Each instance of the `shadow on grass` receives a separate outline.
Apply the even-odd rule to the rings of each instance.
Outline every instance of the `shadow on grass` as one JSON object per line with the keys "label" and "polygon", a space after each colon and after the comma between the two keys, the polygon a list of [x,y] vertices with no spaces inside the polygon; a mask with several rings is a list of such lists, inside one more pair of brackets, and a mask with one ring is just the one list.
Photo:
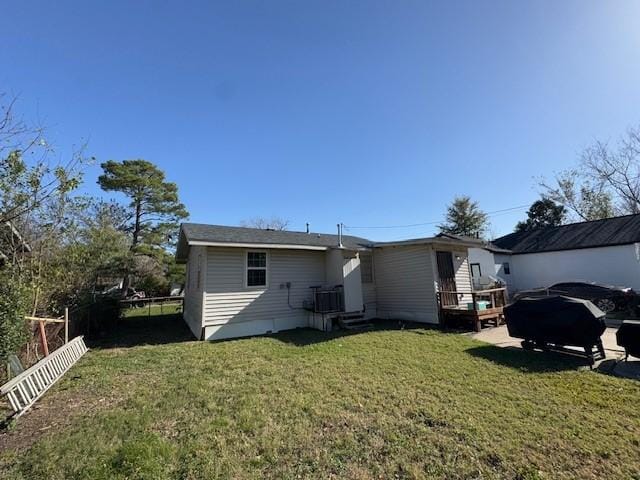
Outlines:
{"label": "shadow on grass", "polygon": [[417,333],[424,333],[418,330],[433,329],[437,326],[412,322],[406,322],[390,320],[373,319],[369,321],[374,327],[360,330],[354,330],[336,329],[330,332],[325,332],[309,328],[303,328],[279,332],[272,335],[272,337],[280,341],[298,346],[304,346],[316,344],[340,338],[344,338],[374,331],[413,330]]}
{"label": "shadow on grass", "polygon": [[596,370],[601,373],[637,381],[640,381],[640,361],[632,359],[628,360],[617,359],[608,359],[601,362],[598,366]]}
{"label": "shadow on grass", "polygon": [[479,358],[490,361],[494,363],[512,368],[522,372],[530,373],[551,372],[574,370],[590,365],[587,360],[573,355],[553,352],[528,351],[515,347],[499,347],[491,345],[469,348],[465,352],[470,355]]}
{"label": "shadow on grass", "polygon": [[119,320],[111,331],[100,338],[88,339],[89,347],[102,349],[115,348],[126,348],[143,345],[155,345],[181,343],[196,340],[182,318],[182,314],[177,314],[171,314],[144,316],[126,317]]}

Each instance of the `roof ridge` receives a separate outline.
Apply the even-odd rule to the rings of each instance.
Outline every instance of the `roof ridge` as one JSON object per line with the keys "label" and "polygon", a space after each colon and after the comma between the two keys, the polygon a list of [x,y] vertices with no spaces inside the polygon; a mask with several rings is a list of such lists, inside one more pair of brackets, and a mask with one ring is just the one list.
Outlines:
{"label": "roof ridge", "polygon": [[628,217],[632,217],[639,216],[640,212],[635,214],[629,214],[610,217],[600,219],[590,220],[586,220],[568,223],[560,225],[553,227],[541,227],[544,228],[558,228],[582,224],[601,222],[624,218]]}
{"label": "roof ridge", "polygon": [[640,216],[640,212],[636,214],[629,214],[599,219],[574,222],[553,226],[543,226],[534,228],[530,230],[518,231],[511,232],[490,241],[494,242],[512,235],[523,234],[529,234],[532,232],[549,230],[554,229],[560,229],[565,227],[569,227],[577,225],[590,224],[599,222],[603,222],[620,219],[628,217],[633,217]]}
{"label": "roof ridge", "polygon": [[[283,230],[263,228],[249,227],[234,225],[215,224],[195,222],[182,222],[180,226],[191,226],[213,228],[223,228],[227,229],[231,228],[235,229],[260,232],[271,232],[287,234],[295,234],[315,236],[324,236],[339,237],[338,233],[329,233],[323,232],[288,230]],[[372,242],[370,239],[348,234],[342,234],[342,238],[348,238],[360,240],[364,240],[368,242]]]}

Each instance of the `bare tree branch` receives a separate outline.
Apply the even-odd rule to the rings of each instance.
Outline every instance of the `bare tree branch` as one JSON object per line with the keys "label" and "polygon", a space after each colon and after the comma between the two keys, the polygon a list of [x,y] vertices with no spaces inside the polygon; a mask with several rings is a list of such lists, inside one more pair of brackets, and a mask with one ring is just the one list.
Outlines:
{"label": "bare tree branch", "polygon": [[248,228],[254,228],[266,230],[281,230],[279,231],[287,230],[289,225],[289,220],[287,220],[277,216],[273,216],[269,219],[262,217],[254,217],[250,219],[241,221],[240,226]]}

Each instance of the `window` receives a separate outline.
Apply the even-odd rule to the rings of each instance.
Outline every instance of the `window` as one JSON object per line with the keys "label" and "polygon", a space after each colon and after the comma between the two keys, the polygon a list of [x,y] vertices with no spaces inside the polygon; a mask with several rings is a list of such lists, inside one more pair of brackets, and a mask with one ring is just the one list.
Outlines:
{"label": "window", "polygon": [[473,278],[479,278],[482,276],[481,272],[481,268],[479,263],[473,263],[470,265],[471,269],[471,273]]}
{"label": "window", "polygon": [[510,275],[510,266],[508,262],[504,262],[503,265],[503,270],[505,275]]}
{"label": "window", "polygon": [[266,252],[247,252],[247,272],[246,283],[248,287],[263,287],[267,285],[267,256]]}
{"label": "window", "polygon": [[372,255],[369,253],[360,253],[360,262],[361,282],[364,284],[373,283],[373,270]]}

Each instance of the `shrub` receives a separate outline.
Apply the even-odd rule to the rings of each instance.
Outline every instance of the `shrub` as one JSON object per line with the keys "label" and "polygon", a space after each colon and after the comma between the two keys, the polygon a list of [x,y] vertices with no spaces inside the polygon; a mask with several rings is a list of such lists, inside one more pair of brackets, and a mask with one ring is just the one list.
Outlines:
{"label": "shrub", "polygon": [[20,280],[19,276],[12,267],[0,267],[0,361],[6,362],[8,356],[19,351],[27,340],[29,333],[27,324],[24,318],[27,313],[30,299],[29,290]]}
{"label": "shrub", "polygon": [[147,275],[138,280],[135,286],[136,290],[144,291],[147,297],[153,297],[168,296],[170,292],[170,286],[168,280],[163,277],[155,275]]}

